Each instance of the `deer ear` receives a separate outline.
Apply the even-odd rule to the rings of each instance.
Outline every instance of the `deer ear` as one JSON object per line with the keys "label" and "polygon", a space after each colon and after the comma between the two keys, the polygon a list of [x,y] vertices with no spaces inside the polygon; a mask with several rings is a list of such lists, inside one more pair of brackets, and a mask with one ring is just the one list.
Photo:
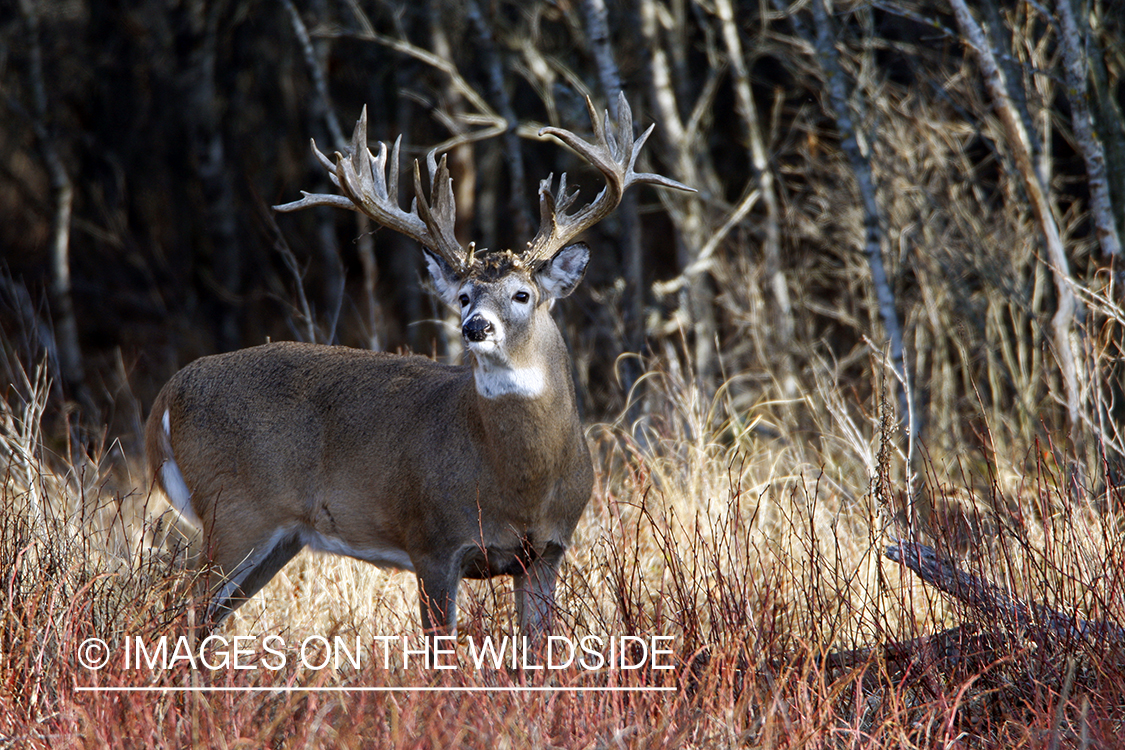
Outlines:
{"label": "deer ear", "polygon": [[422,248],[427,267],[429,273],[439,297],[449,305],[455,305],[462,280],[459,275],[448,262],[427,248]]}
{"label": "deer ear", "polygon": [[544,291],[546,297],[553,299],[563,298],[571,294],[584,277],[591,252],[585,243],[578,243],[561,248],[537,273],[537,278]]}

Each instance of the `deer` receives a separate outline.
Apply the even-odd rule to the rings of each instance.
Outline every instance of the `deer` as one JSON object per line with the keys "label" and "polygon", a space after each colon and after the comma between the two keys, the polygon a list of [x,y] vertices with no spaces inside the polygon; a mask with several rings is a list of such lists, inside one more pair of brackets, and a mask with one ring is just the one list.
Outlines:
{"label": "deer", "polygon": [[366,107],[355,126],[348,154],[324,155],[312,141],[312,150],[340,194],[302,193],[302,199],[273,207],[282,213],[322,205],[358,211],[421,245],[433,292],[459,311],[466,364],[449,365],[421,356],[297,342],[275,342],[197,359],[175,374],[157,395],[144,430],[150,475],[182,517],[201,531],[200,580],[207,598],[206,623],[212,628],[252,597],[305,547],[416,574],[423,632],[456,636],[456,595],[461,579],[512,576],[520,632],[539,639],[554,627],[556,574],[592,491],[595,472],[577,409],[570,356],[550,309],[583,281],[591,250],[574,238],[612,213],[629,187],[642,182],[688,192],[693,189],[664,176],[635,171],[636,158],[654,126],[635,139],[631,109],[622,94],[616,118],[600,120],[590,99],[586,100],[595,135],[592,142],[559,127],[543,127],[538,133],[555,137],[601,173],[606,184],[590,203],[570,211],[579,191],[568,192],[566,173],[540,181],[540,227],[522,251],[490,251],[460,244],[454,234],[455,202],[446,157],[428,153],[429,198],[423,188],[418,159],[414,163],[414,198],[408,211],[398,205],[400,135],[391,150],[381,141],[375,155],[368,147]]}

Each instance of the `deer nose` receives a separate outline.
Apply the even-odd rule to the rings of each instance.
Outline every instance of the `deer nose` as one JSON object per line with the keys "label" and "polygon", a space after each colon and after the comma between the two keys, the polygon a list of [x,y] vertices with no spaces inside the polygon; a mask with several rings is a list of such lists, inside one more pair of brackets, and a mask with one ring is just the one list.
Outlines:
{"label": "deer nose", "polygon": [[479,342],[484,341],[493,330],[493,324],[480,314],[476,314],[464,323],[462,330],[463,335],[468,341]]}

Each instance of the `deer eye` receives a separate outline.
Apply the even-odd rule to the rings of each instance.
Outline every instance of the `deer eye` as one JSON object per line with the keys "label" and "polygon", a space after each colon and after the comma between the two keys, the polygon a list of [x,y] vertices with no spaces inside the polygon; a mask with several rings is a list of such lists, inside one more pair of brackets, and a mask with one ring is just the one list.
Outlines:
{"label": "deer eye", "polygon": [[520,291],[513,295],[512,299],[516,302],[521,304],[525,304],[529,301],[530,297],[529,293],[525,291]]}
{"label": "deer eye", "polygon": [[459,302],[462,308],[467,307],[470,302],[470,297],[466,294],[461,294],[459,298]]}

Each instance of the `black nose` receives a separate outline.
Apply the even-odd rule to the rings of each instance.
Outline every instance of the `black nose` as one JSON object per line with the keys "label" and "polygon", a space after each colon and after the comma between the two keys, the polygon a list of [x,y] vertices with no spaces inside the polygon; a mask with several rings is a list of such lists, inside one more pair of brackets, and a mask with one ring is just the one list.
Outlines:
{"label": "black nose", "polygon": [[493,330],[492,324],[482,316],[478,314],[471,317],[463,326],[462,331],[463,335],[467,340],[475,342],[484,341],[489,333]]}

